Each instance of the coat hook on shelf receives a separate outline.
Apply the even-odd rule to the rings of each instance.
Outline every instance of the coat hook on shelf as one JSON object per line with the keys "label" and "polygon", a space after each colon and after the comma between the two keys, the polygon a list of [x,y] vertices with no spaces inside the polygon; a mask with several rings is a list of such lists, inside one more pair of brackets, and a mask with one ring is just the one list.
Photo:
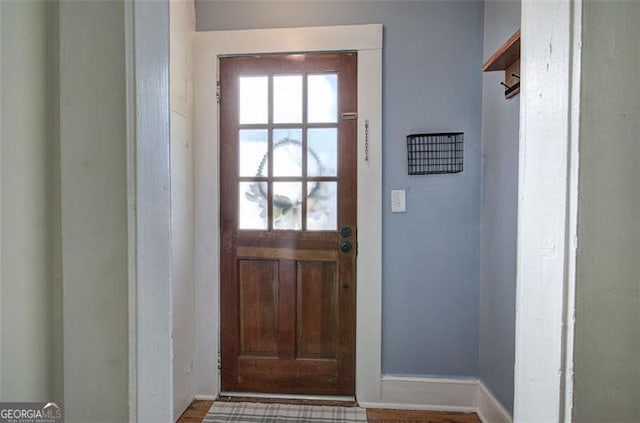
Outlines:
{"label": "coat hook on shelf", "polygon": [[520,75],[515,73],[512,73],[512,77],[514,77],[518,79],[519,81],[520,79]]}
{"label": "coat hook on shelf", "polygon": [[510,94],[516,92],[516,90],[519,91],[520,86],[520,82],[516,82],[516,83],[510,86],[504,82],[500,82],[500,85],[504,86],[506,88],[505,93],[505,97],[506,95],[508,99],[510,96]]}

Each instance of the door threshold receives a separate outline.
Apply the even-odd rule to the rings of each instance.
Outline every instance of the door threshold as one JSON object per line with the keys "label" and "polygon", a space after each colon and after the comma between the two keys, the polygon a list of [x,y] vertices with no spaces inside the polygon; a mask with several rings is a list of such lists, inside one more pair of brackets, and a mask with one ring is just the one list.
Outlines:
{"label": "door threshold", "polygon": [[354,396],[311,395],[291,394],[280,394],[245,392],[241,392],[221,391],[219,396],[218,401],[226,401],[233,402],[238,401],[257,402],[314,405],[358,406]]}

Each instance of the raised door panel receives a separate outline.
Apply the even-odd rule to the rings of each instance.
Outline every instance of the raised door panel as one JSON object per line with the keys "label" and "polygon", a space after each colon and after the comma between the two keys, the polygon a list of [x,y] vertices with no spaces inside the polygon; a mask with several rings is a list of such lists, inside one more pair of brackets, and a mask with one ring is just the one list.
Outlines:
{"label": "raised door panel", "polygon": [[338,302],[337,271],[335,262],[307,262],[303,261],[297,263],[297,358],[336,359],[339,336],[338,329],[338,315],[339,311]]}
{"label": "raised door panel", "polygon": [[278,356],[278,262],[261,260],[238,260],[238,266],[239,288],[240,354],[254,356]]}

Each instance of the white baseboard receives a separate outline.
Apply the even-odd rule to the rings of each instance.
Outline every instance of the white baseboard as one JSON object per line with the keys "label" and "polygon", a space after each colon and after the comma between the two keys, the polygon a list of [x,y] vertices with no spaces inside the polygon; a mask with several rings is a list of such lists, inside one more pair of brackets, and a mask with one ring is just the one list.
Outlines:
{"label": "white baseboard", "polygon": [[359,402],[360,406],[366,408],[384,408],[463,412],[476,412],[483,423],[512,423],[512,418],[491,392],[487,388],[482,381],[475,379],[454,379],[414,377],[382,376],[381,381],[381,398],[379,402]]}
{"label": "white baseboard", "polygon": [[214,401],[217,397],[218,396],[210,395],[195,395],[195,400]]}
{"label": "white baseboard", "polygon": [[373,402],[372,402],[358,402],[358,406],[366,409],[370,408],[381,409],[406,410],[416,410],[439,411],[453,412],[470,413],[477,413],[477,409],[474,407],[446,406],[433,405],[415,404]]}
{"label": "white baseboard", "polygon": [[383,375],[381,379],[381,398],[379,402],[361,404],[364,408],[371,407],[407,409],[421,409],[439,411],[452,411],[475,412],[477,408],[477,379],[452,379],[417,377],[403,377]]}
{"label": "white baseboard", "polygon": [[483,423],[512,423],[512,418],[511,416],[500,403],[482,381],[479,381],[478,388],[478,410],[477,412],[480,418]]}

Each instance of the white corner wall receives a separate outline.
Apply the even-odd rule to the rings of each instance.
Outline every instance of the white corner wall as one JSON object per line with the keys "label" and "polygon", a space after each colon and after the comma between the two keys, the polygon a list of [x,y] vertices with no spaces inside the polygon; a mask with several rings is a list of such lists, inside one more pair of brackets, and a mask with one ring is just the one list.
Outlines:
{"label": "white corner wall", "polygon": [[0,84],[1,200],[0,323],[0,401],[52,401],[53,394],[52,352],[55,334],[51,325],[52,317],[50,257],[48,248],[51,234],[50,209],[48,205],[49,169],[48,153],[49,147],[47,105],[47,9],[45,1],[17,2],[0,1]]}
{"label": "white corner wall", "polygon": [[640,84],[636,78],[640,73],[640,1],[606,2],[584,1],[583,6],[582,65],[578,218],[578,236],[574,370],[573,421],[582,423],[611,422],[640,422],[640,222],[640,165]]}
{"label": "white corner wall", "polygon": [[195,31],[195,6],[193,0],[175,0],[170,2],[170,102],[171,148],[171,261],[173,338],[174,420],[178,418],[195,397],[194,372],[196,342],[195,329],[194,243],[194,200],[193,196],[194,176],[193,137],[193,69],[192,36]]}

